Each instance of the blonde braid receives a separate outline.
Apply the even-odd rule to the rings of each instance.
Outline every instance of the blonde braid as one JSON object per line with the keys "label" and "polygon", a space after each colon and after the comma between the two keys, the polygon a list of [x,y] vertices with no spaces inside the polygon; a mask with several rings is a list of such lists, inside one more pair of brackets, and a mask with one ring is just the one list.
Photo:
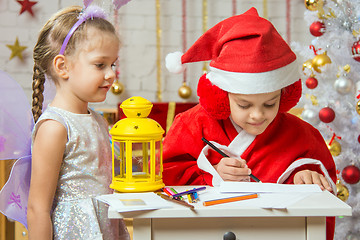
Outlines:
{"label": "blonde braid", "polygon": [[44,86],[45,80],[45,76],[44,74],[37,65],[38,64],[35,64],[33,70],[33,78],[32,87],[33,91],[32,98],[32,110],[34,121],[36,123],[38,119],[42,113],[42,106],[44,97],[43,96]]}

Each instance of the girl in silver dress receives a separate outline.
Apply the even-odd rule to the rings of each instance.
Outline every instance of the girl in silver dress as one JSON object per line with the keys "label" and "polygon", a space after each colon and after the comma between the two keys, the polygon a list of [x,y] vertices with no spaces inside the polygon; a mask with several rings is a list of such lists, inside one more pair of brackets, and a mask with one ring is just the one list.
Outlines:
{"label": "girl in silver dress", "polygon": [[[32,138],[32,159],[31,180],[27,213],[29,238],[38,240],[45,239],[129,239],[129,235],[123,222],[108,219],[106,206],[95,200],[96,196],[110,193],[109,185],[111,181],[111,150],[106,122],[100,115],[89,108],[88,102],[103,102],[115,78],[114,65],[118,57],[120,43],[113,25],[104,19],[105,15],[101,8],[94,6],[90,6],[85,9],[75,6],[63,9],[50,18],[41,31],[34,52],[33,97],[33,114],[35,122]],[[55,97],[42,114],[42,104],[45,76],[54,82],[56,87]]]}

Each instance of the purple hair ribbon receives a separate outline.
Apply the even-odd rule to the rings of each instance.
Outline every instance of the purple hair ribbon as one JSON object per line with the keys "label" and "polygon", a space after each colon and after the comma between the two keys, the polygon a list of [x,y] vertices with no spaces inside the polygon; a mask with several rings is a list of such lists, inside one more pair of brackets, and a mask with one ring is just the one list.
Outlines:
{"label": "purple hair ribbon", "polygon": [[83,0],[84,7],[87,8],[93,1],[94,0]]}
{"label": "purple hair ribbon", "polygon": [[89,19],[98,18],[106,19],[106,15],[103,9],[97,6],[93,5],[88,7],[80,14],[81,15],[77,18],[79,19],[73,26],[70,30],[65,38],[59,53],[61,55],[63,55],[65,51],[67,45],[71,37],[78,27],[84,22]]}
{"label": "purple hair ribbon", "polygon": [[112,2],[115,8],[115,10],[119,10],[123,5],[127,4],[130,0],[112,0]]}

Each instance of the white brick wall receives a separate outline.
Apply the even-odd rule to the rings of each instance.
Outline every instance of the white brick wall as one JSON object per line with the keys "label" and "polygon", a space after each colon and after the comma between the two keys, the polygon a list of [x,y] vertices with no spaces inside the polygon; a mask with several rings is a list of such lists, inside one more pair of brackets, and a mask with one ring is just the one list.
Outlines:
{"label": "white brick wall", "polygon": [[[117,103],[131,96],[137,95],[142,96],[153,102],[157,101],[156,94],[157,89],[156,38],[156,15],[155,0],[133,0],[119,10],[119,23],[118,27],[123,44],[120,54],[120,80],[125,86],[125,92],[118,97],[109,92],[107,100],[103,103],[92,105],[97,108],[115,108]],[[23,87],[26,94],[31,102],[32,60],[32,50],[37,38],[39,30],[49,17],[60,8],[73,4],[82,5],[82,0],[39,0],[32,8],[35,14],[33,18],[28,12],[18,15],[22,6],[14,0],[1,0],[0,5],[0,69],[8,73]],[[162,91],[163,101],[185,101],[178,96],[177,92],[182,83],[182,75],[169,74],[164,66],[164,59],[167,53],[174,51],[182,50],[182,0],[161,0],[161,20],[162,36],[161,40],[162,74]],[[310,42],[311,38],[303,16],[305,9],[302,0],[291,0],[291,40],[306,43]],[[187,0],[187,46],[190,47],[202,33],[202,0]],[[286,40],[286,1],[280,0],[267,0],[268,17]],[[232,14],[232,0],[208,0],[208,28]],[[189,101],[197,101],[196,92],[197,81],[202,71],[202,63],[188,64],[187,78],[194,93]],[[253,6],[257,8],[261,17],[263,13],[263,0],[237,0],[237,13],[241,14]],[[24,60],[22,61],[17,57],[10,60],[11,51],[6,45],[13,45],[17,36],[20,44],[28,47],[23,53]],[[105,4],[105,8],[110,12],[111,0],[96,0],[95,2]],[[112,12],[109,18],[113,22]]]}

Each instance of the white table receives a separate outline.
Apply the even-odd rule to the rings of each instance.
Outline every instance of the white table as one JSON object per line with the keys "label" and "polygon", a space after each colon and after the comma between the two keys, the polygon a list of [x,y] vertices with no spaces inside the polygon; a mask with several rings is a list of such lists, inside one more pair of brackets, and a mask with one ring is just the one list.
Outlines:
{"label": "white table", "polygon": [[[229,206],[223,204],[205,207],[200,203],[195,204],[195,211],[178,204],[174,204],[172,208],[168,208],[149,211],[143,211],[120,213],[109,207],[109,218],[133,218],[133,240],[174,240],[178,239],[185,240],[202,239],[211,240],[222,240],[225,232],[233,232],[238,240],[243,240],[247,239],[256,240],[272,239],[277,240],[325,240],[326,216],[351,216],[352,212],[351,207],[329,192],[325,191],[320,193],[314,193],[310,196],[303,199],[286,209],[266,209],[255,207],[243,207]],[[177,186],[176,189],[182,189]]]}

